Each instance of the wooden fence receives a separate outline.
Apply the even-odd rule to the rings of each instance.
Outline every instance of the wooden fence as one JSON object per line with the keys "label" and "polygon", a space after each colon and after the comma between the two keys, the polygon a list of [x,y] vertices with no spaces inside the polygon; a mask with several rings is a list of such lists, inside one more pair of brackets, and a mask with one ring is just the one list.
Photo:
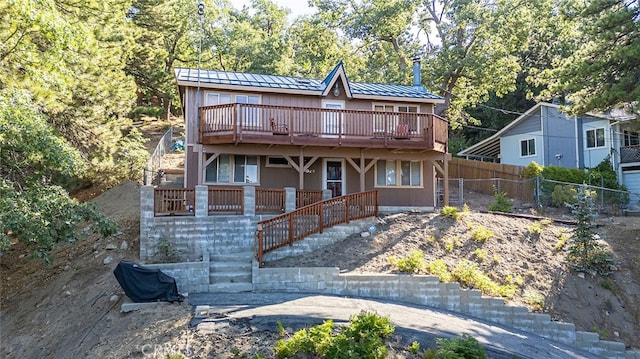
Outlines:
{"label": "wooden fence", "polygon": [[259,188],[259,187],[255,189],[255,209],[256,213],[281,213],[285,212],[285,207],[286,195],[284,189],[279,189]]}
{"label": "wooden fence", "polygon": [[195,189],[183,189],[185,188],[176,189],[154,188],[154,215],[194,215],[195,207]]}
{"label": "wooden fence", "polygon": [[228,188],[208,187],[208,213],[219,213],[240,214],[244,213],[244,188]]}

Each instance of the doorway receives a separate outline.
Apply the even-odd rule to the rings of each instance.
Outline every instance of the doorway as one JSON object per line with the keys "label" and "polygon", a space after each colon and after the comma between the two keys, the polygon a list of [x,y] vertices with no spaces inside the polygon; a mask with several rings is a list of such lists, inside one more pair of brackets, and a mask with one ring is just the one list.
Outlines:
{"label": "doorway", "polygon": [[340,159],[325,159],[323,165],[324,169],[323,174],[324,189],[332,190],[332,197],[336,197],[344,195],[344,191],[345,187],[344,182],[344,160]]}

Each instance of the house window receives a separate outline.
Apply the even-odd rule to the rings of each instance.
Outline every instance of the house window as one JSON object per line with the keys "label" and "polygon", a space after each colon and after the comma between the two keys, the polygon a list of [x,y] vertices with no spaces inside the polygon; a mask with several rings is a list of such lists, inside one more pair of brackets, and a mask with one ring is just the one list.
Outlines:
{"label": "house window", "polygon": [[232,98],[230,94],[210,93],[206,93],[205,100],[205,106],[209,106],[227,104],[231,103]]}
{"label": "house window", "polygon": [[605,146],[605,132],[604,128],[598,128],[596,129],[591,129],[586,131],[586,138],[587,148],[596,148]]}
{"label": "house window", "polygon": [[422,163],[419,161],[409,161],[381,160],[376,163],[376,186],[383,187],[397,187],[401,186],[406,187],[417,187],[422,186],[421,178],[422,170]]}
{"label": "house window", "polygon": [[522,140],[520,141],[521,147],[521,157],[532,156],[536,155],[535,143],[535,139],[525,139],[527,140]]}
{"label": "house window", "polygon": [[[244,128],[251,127],[255,128],[259,127],[260,122],[259,111],[258,107],[242,107],[242,124]],[[255,95],[236,95],[235,99],[237,103],[248,104],[254,105],[260,103],[260,97]]]}
{"label": "house window", "polygon": [[378,133],[386,132],[390,133],[394,131],[399,124],[407,124],[410,132],[417,131],[419,126],[417,114],[419,109],[417,106],[382,104],[374,104],[373,110],[377,112],[394,112],[397,114],[378,114],[374,115],[374,132],[380,132]]}
{"label": "house window", "polygon": [[623,132],[623,146],[625,147],[632,146],[636,146],[640,145],[640,132],[637,132],[625,130]]}
{"label": "house window", "polygon": [[266,163],[266,167],[283,167],[290,168],[291,166],[286,158],[277,156],[268,156],[267,159]]}
{"label": "house window", "polygon": [[[258,183],[258,160],[257,156],[232,155],[225,154],[221,154],[207,165],[205,171],[205,182],[210,183]],[[206,159],[211,158],[212,154],[209,154]]]}

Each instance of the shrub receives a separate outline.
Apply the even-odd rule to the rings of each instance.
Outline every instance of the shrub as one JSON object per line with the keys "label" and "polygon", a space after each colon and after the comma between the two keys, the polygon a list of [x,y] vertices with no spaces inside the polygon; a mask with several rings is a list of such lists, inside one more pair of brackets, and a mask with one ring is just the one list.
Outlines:
{"label": "shrub", "polygon": [[[396,260],[394,258],[392,265],[398,268],[399,271],[409,273],[417,273],[424,270],[426,267],[426,262],[424,259],[424,253],[419,250],[412,250],[409,256],[402,259]],[[390,262],[392,261],[390,258]]]}
{"label": "shrub", "polygon": [[551,202],[552,206],[558,207],[562,207],[568,204],[575,204],[575,196],[577,192],[573,185],[556,185],[553,190],[551,197]]}
{"label": "shrub", "polygon": [[539,236],[541,235],[543,231],[542,224],[540,221],[535,221],[534,223],[529,226],[528,225],[528,230],[532,235]]}
{"label": "shrub", "polygon": [[501,296],[507,298],[513,297],[514,296],[518,286],[512,284],[500,285],[489,278],[489,276],[480,271],[476,264],[467,260],[461,260],[453,271],[453,277],[461,284],[469,287],[473,287],[481,290],[484,294],[494,296]]}
{"label": "shrub", "polygon": [[496,192],[494,195],[494,202],[488,205],[488,210],[492,211],[508,213],[512,213],[512,205],[505,192]]}
{"label": "shrub", "polygon": [[534,161],[531,162],[531,163],[522,170],[521,175],[525,178],[532,178],[540,176],[543,171],[544,168],[540,165]]}
{"label": "shrub", "polygon": [[606,278],[599,283],[600,287],[601,287],[610,291],[615,295],[617,295],[618,291],[618,290],[614,282],[609,278]]}
{"label": "shrub", "polygon": [[434,261],[433,261],[428,264],[428,269],[429,273],[437,276],[441,282],[452,282],[453,278],[452,274],[448,270],[446,263],[443,260],[439,259]]}
{"label": "shrub", "polygon": [[440,213],[444,216],[448,217],[453,218],[456,220],[462,217],[457,207],[451,206],[445,206],[441,209]]}
{"label": "shrub", "polygon": [[602,275],[607,275],[611,273],[613,265],[613,255],[598,243],[596,234],[593,229],[595,219],[593,199],[589,194],[584,185],[579,187],[575,197],[576,204],[570,206],[575,219],[577,223],[569,240],[567,257],[575,270],[582,271],[595,271]]}
{"label": "shrub", "polygon": [[483,226],[479,226],[475,228],[474,229],[472,233],[472,238],[476,241],[480,242],[484,242],[486,241],[493,236],[494,232],[488,229],[487,229]]}
{"label": "shrub", "polygon": [[416,355],[419,353],[420,349],[420,345],[417,341],[413,341],[407,348],[408,351],[413,354]]}
{"label": "shrub", "polygon": [[450,339],[442,338],[437,338],[436,343],[438,347],[436,350],[431,349],[426,351],[424,357],[426,359],[482,359],[486,358],[486,353],[484,348],[479,344],[477,340],[467,334],[463,334],[462,337]]}
{"label": "shrub", "polygon": [[487,251],[480,248],[477,248],[473,253],[476,258],[481,262],[485,260],[486,259],[488,255]]}
{"label": "shrub", "polygon": [[545,300],[544,296],[539,293],[535,292],[529,292],[525,293],[523,298],[525,302],[526,303],[530,306],[539,311],[544,309]]}

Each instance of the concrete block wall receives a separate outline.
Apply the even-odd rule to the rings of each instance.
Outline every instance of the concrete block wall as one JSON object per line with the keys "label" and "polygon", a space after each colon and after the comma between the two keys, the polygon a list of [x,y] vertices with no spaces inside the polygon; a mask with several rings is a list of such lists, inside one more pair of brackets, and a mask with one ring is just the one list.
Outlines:
{"label": "concrete block wall", "polygon": [[207,254],[204,261],[196,262],[168,263],[150,264],[143,265],[148,268],[161,270],[164,273],[176,279],[178,290],[181,294],[188,293],[207,292],[209,284],[209,258]]}
{"label": "concrete block wall", "polygon": [[424,275],[359,274],[349,273],[341,274],[337,268],[260,268],[254,260],[253,269],[253,291],[280,292],[299,292],[364,297],[396,301],[429,306],[436,308],[462,313],[477,318],[536,334],[548,339],[559,342],[608,358],[640,359],[640,351],[625,351],[625,343],[599,340],[598,333],[576,331],[574,323],[554,322],[548,314],[532,313],[525,307],[506,306],[502,298],[483,297],[480,291],[461,289],[458,283],[440,283],[436,276]]}

